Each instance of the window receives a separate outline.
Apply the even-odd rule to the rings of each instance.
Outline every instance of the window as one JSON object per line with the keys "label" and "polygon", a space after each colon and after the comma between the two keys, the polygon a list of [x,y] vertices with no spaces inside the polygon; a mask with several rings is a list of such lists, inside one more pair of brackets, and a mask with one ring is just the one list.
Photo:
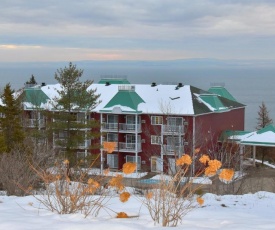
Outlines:
{"label": "window", "polygon": [[85,121],[85,113],[77,113],[77,121],[80,122],[84,123]]}
{"label": "window", "polygon": [[151,138],[151,144],[156,144],[160,145],[161,143],[161,136],[152,135]]}
{"label": "window", "polygon": [[84,159],[86,157],[85,154],[86,156],[85,152],[77,152],[77,159]]}
{"label": "window", "polygon": [[114,133],[108,133],[107,136],[107,142],[118,142],[118,134]]}
{"label": "window", "polygon": [[[128,155],[126,157],[126,162],[131,162],[136,163],[136,156],[132,156]],[[140,170],[141,168],[141,157],[139,156],[137,156],[137,162],[138,160],[137,165],[137,169]]]}
{"label": "window", "polygon": [[[135,124],[136,122],[136,116],[134,115],[127,115],[126,118],[126,123],[129,124]],[[137,118],[137,123],[140,124],[141,119],[139,115]]]}
{"label": "window", "polygon": [[163,117],[161,116],[151,116],[151,124],[154,125],[159,125],[163,124]]}
{"label": "window", "polygon": [[183,144],[183,142],[181,138],[179,139],[178,137],[168,136],[166,140],[167,140],[167,145],[172,146],[179,147],[177,146],[182,146]]}
{"label": "window", "polygon": [[118,116],[116,115],[108,115],[108,123],[116,123],[114,124],[118,123]]}
{"label": "window", "polygon": [[59,136],[57,136],[61,139],[64,139],[68,137],[68,135],[67,131],[59,131]]}
{"label": "window", "polygon": [[[127,143],[131,143],[135,144],[136,142],[136,136],[131,134],[127,134],[126,137],[126,141]],[[137,143],[141,143],[141,137],[139,134],[137,137]]]}
{"label": "window", "polygon": [[177,117],[168,117],[168,122],[167,120],[168,125],[175,126],[181,126],[183,123],[183,118]]}

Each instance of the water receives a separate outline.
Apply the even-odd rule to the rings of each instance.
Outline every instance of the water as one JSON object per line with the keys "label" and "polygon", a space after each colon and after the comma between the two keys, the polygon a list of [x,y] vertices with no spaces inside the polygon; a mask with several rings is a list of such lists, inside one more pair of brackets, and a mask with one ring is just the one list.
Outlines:
{"label": "water", "polygon": [[[181,68],[177,67],[173,68],[165,66],[151,66],[144,65],[139,66],[119,65],[115,66],[113,65],[105,66],[101,65],[97,66],[77,65],[78,68],[84,69],[83,80],[88,79],[94,80],[94,82],[98,82],[101,75],[127,75],[127,79],[134,84],[138,84],[156,82],[157,84],[164,83],[173,83],[177,84],[179,82],[207,90],[213,83],[223,83],[228,91],[240,102],[246,105],[245,124],[245,129],[251,131],[256,128],[259,107],[263,101],[266,105],[271,119],[275,120],[275,92],[274,88],[275,78],[275,69],[268,68],[266,69],[261,68],[247,69],[229,68],[225,69],[201,68]],[[13,88],[18,89],[22,87],[27,80],[29,80],[33,73],[38,83],[55,84],[54,74],[58,68],[62,68],[67,64],[63,64],[58,63],[54,65],[26,66],[17,67],[9,66],[0,68],[0,89],[6,84],[10,82]]]}

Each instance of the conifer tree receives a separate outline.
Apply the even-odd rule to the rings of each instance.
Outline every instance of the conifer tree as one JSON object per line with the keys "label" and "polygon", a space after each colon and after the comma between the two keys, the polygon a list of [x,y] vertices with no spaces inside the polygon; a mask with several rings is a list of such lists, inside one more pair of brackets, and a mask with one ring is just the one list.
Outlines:
{"label": "conifer tree", "polygon": [[[62,139],[56,139],[55,142],[65,153],[66,159],[70,161],[70,166],[73,166],[76,162],[76,151],[81,143],[85,142],[85,140],[90,140],[94,137],[99,137],[101,133],[93,131],[99,127],[99,123],[89,119],[90,112],[99,102],[99,95],[96,94],[96,90],[88,90],[88,87],[94,82],[90,80],[86,80],[85,82],[81,82],[80,79],[83,73],[83,70],[77,69],[75,64],[69,63],[69,66],[58,70],[55,74],[55,78],[62,88],[58,92],[59,96],[54,99],[55,112],[53,114],[53,119],[52,128],[55,135],[62,133]],[[91,146],[86,146],[86,148],[91,148]]]}
{"label": "conifer tree", "polygon": [[0,120],[0,124],[1,130],[0,137],[1,147],[0,147],[2,151],[8,151],[8,152],[16,145],[22,143],[22,142],[24,138],[24,132],[21,123],[21,118],[22,112],[21,105],[20,101],[14,98],[14,92],[11,88],[10,84],[7,84],[4,89],[4,91],[2,95],[1,94],[2,103],[3,103],[0,107],[0,113],[1,115]]}
{"label": "conifer tree", "polygon": [[[269,111],[268,111],[266,106],[264,102],[262,102],[262,103],[259,107],[257,122],[257,124],[256,129],[259,130],[273,123],[273,121],[269,116]],[[264,160],[270,149],[271,148],[265,147],[258,147],[257,149],[258,154],[256,155],[260,155],[262,162],[263,165]]]}
{"label": "conifer tree", "polygon": [[36,85],[37,83],[33,74],[32,75],[29,81],[26,82],[26,84],[31,84]]}
{"label": "conifer tree", "polygon": [[259,107],[257,122],[257,124],[256,129],[259,130],[273,123],[273,121],[269,116],[269,111],[268,111],[266,106],[264,102],[262,102],[262,103]]}

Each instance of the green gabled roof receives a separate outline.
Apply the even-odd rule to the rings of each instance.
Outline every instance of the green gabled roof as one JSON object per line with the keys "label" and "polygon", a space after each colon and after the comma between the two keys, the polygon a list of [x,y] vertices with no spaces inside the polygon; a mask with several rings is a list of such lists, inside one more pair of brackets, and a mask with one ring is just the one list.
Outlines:
{"label": "green gabled roof", "polygon": [[257,134],[261,134],[267,132],[267,131],[271,131],[271,132],[275,133],[275,129],[274,125],[269,125],[257,131]]}
{"label": "green gabled roof", "polygon": [[108,108],[116,106],[123,106],[131,108],[133,110],[137,111],[139,103],[140,104],[146,102],[133,90],[119,90],[115,96],[108,102],[104,108]]}
{"label": "green gabled roof", "polygon": [[212,107],[214,111],[224,111],[229,109],[223,104],[218,96],[213,94],[203,94],[205,95],[201,95],[198,97]]}
{"label": "green gabled roof", "polygon": [[221,141],[223,141],[229,138],[230,137],[231,137],[230,139],[235,141],[240,140],[246,135],[250,133],[251,133],[251,131],[247,131],[231,130],[226,130],[224,131],[223,131],[219,139]]}
{"label": "green gabled roof", "polygon": [[42,104],[46,103],[49,98],[40,88],[25,88],[23,94],[23,101],[32,104],[34,106],[40,106]]}
{"label": "green gabled roof", "polygon": [[192,95],[194,114],[197,115],[207,113],[215,111],[216,112],[220,112],[225,111],[229,109],[240,108],[246,106],[234,100],[231,100],[227,98],[209,92],[195,87],[194,86],[190,86],[190,90]]}
{"label": "green gabled roof", "polygon": [[208,91],[214,94],[216,94],[228,99],[233,101],[237,101],[236,100],[224,87],[220,86],[213,86],[215,87],[211,87]]}
{"label": "green gabled roof", "polygon": [[198,100],[197,96],[195,96],[203,93],[205,93],[203,94],[208,93],[208,92],[193,86],[190,86],[190,89],[192,97],[194,113],[195,115],[207,113],[212,112],[205,104]]}
{"label": "green gabled roof", "polygon": [[130,83],[127,79],[119,78],[104,78],[102,79],[97,83],[102,84],[130,84]]}

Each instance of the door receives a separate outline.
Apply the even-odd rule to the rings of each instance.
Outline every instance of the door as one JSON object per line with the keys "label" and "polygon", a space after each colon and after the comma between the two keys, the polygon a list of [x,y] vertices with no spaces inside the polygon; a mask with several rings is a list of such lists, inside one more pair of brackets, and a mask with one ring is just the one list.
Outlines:
{"label": "door", "polygon": [[110,168],[118,168],[118,155],[116,154],[107,154],[107,163]]}
{"label": "door", "polygon": [[163,171],[163,167],[162,160],[160,157],[151,157],[151,171],[154,172],[161,172]]}
{"label": "door", "polygon": [[169,158],[168,161],[168,172],[170,175],[174,175],[176,172],[176,168],[175,159],[173,158]]}
{"label": "door", "polygon": [[[131,162],[136,163],[136,157],[135,156],[131,156],[127,155],[126,158],[126,162]],[[139,155],[137,158],[138,162],[137,163],[137,169],[140,170],[141,168],[141,159]]]}

